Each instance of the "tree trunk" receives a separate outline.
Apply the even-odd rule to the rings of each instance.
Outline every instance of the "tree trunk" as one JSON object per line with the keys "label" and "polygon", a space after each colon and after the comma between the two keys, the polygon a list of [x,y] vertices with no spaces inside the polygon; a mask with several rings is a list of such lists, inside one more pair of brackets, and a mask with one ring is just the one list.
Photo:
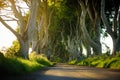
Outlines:
{"label": "tree trunk", "polygon": [[[97,15],[95,20],[94,27],[95,28],[94,31],[95,31],[95,34],[94,34],[95,37],[94,37],[94,41],[98,46],[99,49],[96,50],[96,49],[93,48],[93,50],[95,54],[100,55],[102,54],[101,42],[100,42],[100,30],[102,29],[100,28],[100,18]],[[97,51],[97,50],[99,50]],[[97,14],[97,13],[96,13]]]}
{"label": "tree trunk", "polygon": [[[118,34],[117,39],[113,40],[114,50],[113,48],[114,51],[113,52],[115,55],[117,51],[118,53],[120,50],[120,11],[118,9],[118,16],[117,16],[115,21],[116,25],[117,27],[118,25]],[[118,18],[118,22],[117,20]]]}
{"label": "tree trunk", "polygon": [[[93,41],[90,36],[86,28],[85,21],[87,13],[87,11],[83,2],[81,1],[80,3],[82,11],[80,19],[80,32],[81,30],[83,40],[87,43],[86,44],[90,45],[92,48],[93,46],[93,48],[96,52],[95,53],[96,55],[101,54],[101,47],[100,49],[101,45],[100,47],[99,44]],[[97,31],[96,35],[98,33]]]}
{"label": "tree trunk", "polygon": [[[100,29],[101,31],[100,20],[101,22],[100,14],[101,16],[100,11],[100,7],[101,3],[100,5],[100,0],[95,1],[93,0],[88,0],[88,4],[85,6],[87,6],[87,10],[90,20],[92,23],[92,28],[89,27],[90,26],[88,26],[91,30],[92,29],[92,33],[95,33],[91,35],[94,37],[92,38],[93,40],[98,46],[99,47],[99,51],[97,51],[98,49],[96,50],[97,49],[93,48],[93,53],[94,51],[95,55],[101,55],[102,53],[102,51],[100,39]],[[87,0],[86,1],[87,3]]]}
{"label": "tree trunk", "polygon": [[28,36],[26,24],[24,20],[24,16],[23,18],[21,11],[17,9],[17,6],[15,4],[15,0],[10,0],[11,6],[11,8],[15,17],[18,19],[18,25],[20,26],[19,31],[20,29],[20,34],[19,34],[14,30],[10,29],[10,26],[7,26],[7,27],[17,38],[20,44],[20,51],[19,49],[20,55],[24,58],[28,58],[28,52],[29,48],[28,41]]}
{"label": "tree trunk", "polygon": [[4,22],[2,18],[0,16],[0,20],[2,24],[14,34],[17,38],[20,44],[20,51],[19,51],[21,56],[24,58],[28,58],[28,47],[27,34],[23,34],[25,35],[23,37],[14,30],[5,22]]}
{"label": "tree trunk", "polygon": [[88,46],[86,46],[87,52],[87,57],[91,56],[91,48],[88,44]]}
{"label": "tree trunk", "polygon": [[[27,28],[28,28],[28,40],[29,40],[29,44],[31,44],[32,47],[32,51],[35,51],[37,53],[38,52],[38,48],[36,46],[37,45],[37,25],[36,22],[37,20],[36,20],[36,17],[37,17],[37,9],[38,9],[38,0],[33,0],[31,1],[31,7],[30,7],[30,16],[29,16],[29,20],[28,20]],[[32,44],[31,43],[32,43]]]}
{"label": "tree trunk", "polygon": [[120,37],[119,37],[116,42],[115,48],[114,51],[115,49],[114,53],[117,54],[115,53],[120,51]]}
{"label": "tree trunk", "polygon": [[28,57],[29,45],[28,41],[21,40],[19,41],[20,45],[20,51],[19,49],[20,56],[21,56],[26,59],[30,58]]}
{"label": "tree trunk", "polygon": [[[107,28],[107,32],[111,37],[113,41],[113,48],[112,55],[115,55],[116,53],[116,52],[120,51],[120,26],[118,25],[117,24],[117,15],[120,15],[120,11],[118,9],[118,13],[116,9],[115,12],[115,13],[113,21],[113,25],[111,26],[109,22],[108,23],[107,18],[105,14],[105,13],[104,9],[105,11],[105,0],[102,0],[101,3],[101,16],[103,23],[106,27]],[[119,25],[120,16],[118,16],[118,23]],[[113,28],[110,27],[114,26],[113,27]],[[118,29],[118,30],[117,31],[117,29]]]}

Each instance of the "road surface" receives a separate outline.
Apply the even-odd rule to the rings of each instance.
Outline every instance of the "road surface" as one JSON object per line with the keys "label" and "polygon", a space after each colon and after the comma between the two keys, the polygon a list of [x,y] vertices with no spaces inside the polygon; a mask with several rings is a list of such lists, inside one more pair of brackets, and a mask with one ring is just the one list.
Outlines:
{"label": "road surface", "polygon": [[94,67],[80,66],[71,65],[63,64],[58,64],[53,67],[49,67],[42,70],[40,70],[30,74],[19,76],[9,76],[5,77],[5,76],[1,79],[4,80],[120,80],[120,71],[116,71],[107,69],[93,68]]}

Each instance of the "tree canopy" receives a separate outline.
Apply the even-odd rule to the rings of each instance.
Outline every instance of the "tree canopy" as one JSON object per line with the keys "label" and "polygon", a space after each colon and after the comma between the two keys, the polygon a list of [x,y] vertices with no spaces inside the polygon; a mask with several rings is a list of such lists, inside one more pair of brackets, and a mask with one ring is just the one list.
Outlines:
{"label": "tree canopy", "polygon": [[[28,58],[28,53],[30,46],[32,49],[32,51],[34,51],[39,54],[42,53],[46,54],[49,59],[53,59],[57,58],[64,59],[65,61],[77,59],[82,59],[83,55],[84,57],[83,50],[85,49],[87,53],[87,57],[94,55],[102,55],[102,45],[103,45],[100,40],[103,27],[106,31],[108,35],[109,34],[111,37],[113,41],[113,51],[112,53],[113,55],[120,51],[120,1],[118,0],[1,0],[0,3],[0,22],[7,28],[16,36],[18,41],[20,45],[19,53],[22,57],[27,58]],[[6,10],[6,8],[10,8],[11,14],[9,15],[14,16],[10,19],[17,21],[19,31],[17,31],[13,29],[12,28],[4,19],[9,17],[7,15],[3,15],[3,14],[2,10]],[[24,7],[21,7],[23,2],[27,7],[28,8],[28,12],[26,12]]]}

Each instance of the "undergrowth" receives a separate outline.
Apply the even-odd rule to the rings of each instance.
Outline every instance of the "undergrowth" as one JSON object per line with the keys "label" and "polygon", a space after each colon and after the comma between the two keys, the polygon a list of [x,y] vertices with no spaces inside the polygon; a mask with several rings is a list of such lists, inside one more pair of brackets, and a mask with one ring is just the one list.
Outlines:
{"label": "undergrowth", "polygon": [[29,73],[37,70],[47,66],[51,66],[54,64],[48,60],[45,56],[39,55],[35,55],[35,53],[31,53],[30,57],[29,55],[30,59],[28,60],[18,57],[14,56],[10,57],[11,56],[7,57],[9,56],[4,56],[1,52],[0,54],[0,73],[4,75],[11,75],[15,74],[13,75],[24,74]]}
{"label": "undergrowth", "polygon": [[114,56],[105,56],[107,55],[96,56],[90,57],[80,61],[74,60],[70,61],[69,64],[71,64],[74,65],[72,64],[76,65],[89,66],[103,68],[107,68],[116,69],[120,69],[120,52],[119,52]]}

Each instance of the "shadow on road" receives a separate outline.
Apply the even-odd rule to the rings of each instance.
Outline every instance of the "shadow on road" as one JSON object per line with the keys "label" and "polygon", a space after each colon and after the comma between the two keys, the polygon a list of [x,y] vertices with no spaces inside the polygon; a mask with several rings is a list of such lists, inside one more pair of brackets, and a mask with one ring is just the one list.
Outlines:
{"label": "shadow on road", "polygon": [[[56,70],[66,70],[62,68],[51,67],[47,67],[49,68],[45,68],[41,70],[35,72],[31,74],[21,75],[6,75],[2,76],[1,74],[0,79],[1,80],[95,80],[95,79],[81,78],[77,78],[62,76],[48,75],[44,74],[50,69],[53,70],[51,69]],[[67,69],[70,70],[75,70],[73,69]],[[54,74],[56,74],[55,72]],[[74,74],[73,73],[73,75],[74,75]]]}
{"label": "shadow on road", "polygon": [[0,80],[120,80],[120,74],[119,72],[115,72],[107,70],[100,69],[89,67],[81,66],[67,65],[61,64],[63,65],[56,65],[52,67],[48,67],[41,70],[39,70],[33,73],[29,74],[21,75],[17,76],[13,75],[11,76],[7,76],[3,75],[5,76],[0,75]]}
{"label": "shadow on road", "polygon": [[39,75],[35,75],[33,76],[7,76],[3,78],[0,78],[0,80],[95,80],[97,79],[93,79],[81,78],[76,78],[68,77],[60,76],[46,75],[43,76]]}

